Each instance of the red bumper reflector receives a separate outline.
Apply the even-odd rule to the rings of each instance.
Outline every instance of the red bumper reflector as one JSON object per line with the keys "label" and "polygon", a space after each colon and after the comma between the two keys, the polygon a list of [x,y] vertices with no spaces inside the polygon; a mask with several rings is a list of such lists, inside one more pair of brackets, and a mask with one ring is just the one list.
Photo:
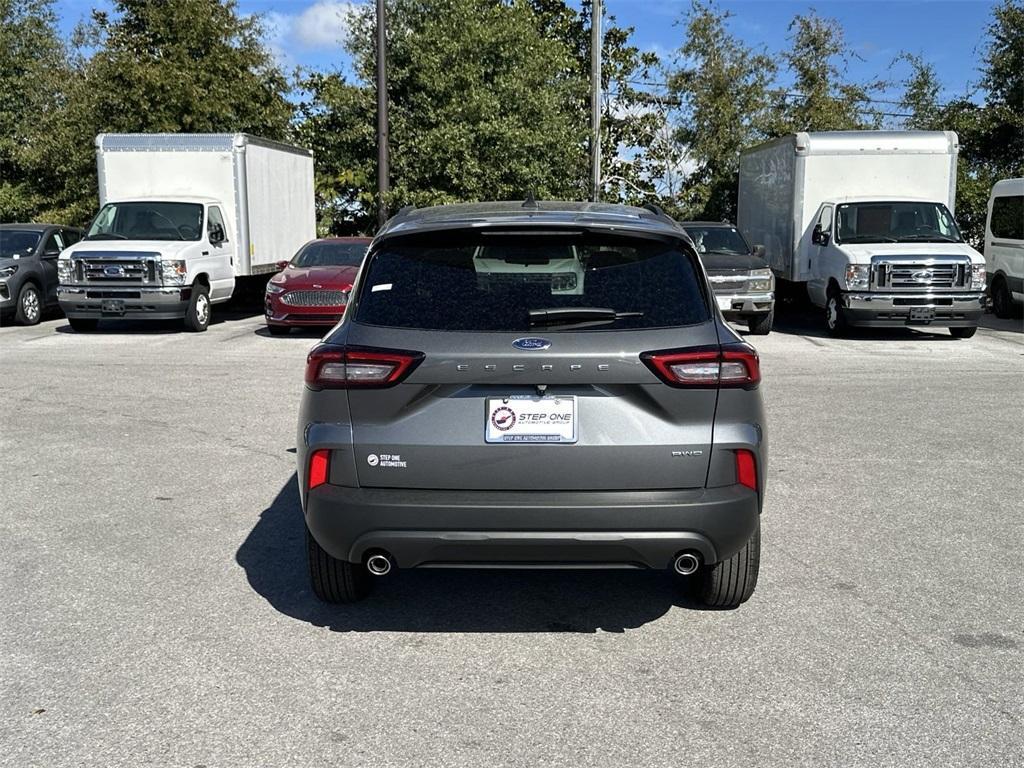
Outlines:
{"label": "red bumper reflector", "polygon": [[753,490],[757,491],[757,479],[755,458],[751,450],[736,450],[736,457],[737,479],[739,483]]}
{"label": "red bumper reflector", "polygon": [[320,485],[327,483],[329,471],[329,450],[321,449],[313,452],[310,458],[309,469],[308,487],[310,490]]}

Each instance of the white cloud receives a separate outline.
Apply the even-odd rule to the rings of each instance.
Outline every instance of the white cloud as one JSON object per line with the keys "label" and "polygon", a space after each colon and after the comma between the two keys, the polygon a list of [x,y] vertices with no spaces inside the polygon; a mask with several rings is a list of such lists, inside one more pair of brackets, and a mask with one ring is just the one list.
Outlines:
{"label": "white cloud", "polygon": [[339,46],[347,31],[348,18],[357,3],[335,0],[319,0],[295,16],[290,35],[298,45],[311,49],[331,49]]}

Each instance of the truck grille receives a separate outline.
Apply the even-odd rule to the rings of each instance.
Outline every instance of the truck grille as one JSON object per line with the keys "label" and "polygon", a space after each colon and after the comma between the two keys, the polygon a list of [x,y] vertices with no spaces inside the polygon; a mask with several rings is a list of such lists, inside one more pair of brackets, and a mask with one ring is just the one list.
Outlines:
{"label": "truck grille", "polygon": [[281,298],[281,302],[285,305],[303,307],[328,306],[332,307],[345,305],[347,301],[347,293],[339,290],[297,290],[284,293]]}
{"label": "truck grille", "polygon": [[717,293],[729,293],[746,292],[748,287],[748,274],[745,272],[732,274],[726,273],[713,273],[708,275],[713,289]]}
{"label": "truck grille", "polygon": [[158,255],[137,254],[119,255],[84,256],[74,260],[75,278],[81,282],[106,285],[155,283],[159,280],[158,269]]}
{"label": "truck grille", "polygon": [[947,289],[968,287],[970,280],[970,270],[965,262],[916,263],[896,262],[881,262],[876,265],[876,284],[878,288],[899,289]]}

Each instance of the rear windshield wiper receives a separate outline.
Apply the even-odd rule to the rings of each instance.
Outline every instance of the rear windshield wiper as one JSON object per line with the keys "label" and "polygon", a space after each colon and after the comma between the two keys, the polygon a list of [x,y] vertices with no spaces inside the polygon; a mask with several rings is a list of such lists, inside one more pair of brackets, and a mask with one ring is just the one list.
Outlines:
{"label": "rear windshield wiper", "polygon": [[528,311],[530,326],[555,325],[564,323],[596,321],[602,323],[610,323],[627,317],[642,317],[644,313],[636,311],[620,312],[611,308],[593,307],[560,307],[556,308],[534,309]]}

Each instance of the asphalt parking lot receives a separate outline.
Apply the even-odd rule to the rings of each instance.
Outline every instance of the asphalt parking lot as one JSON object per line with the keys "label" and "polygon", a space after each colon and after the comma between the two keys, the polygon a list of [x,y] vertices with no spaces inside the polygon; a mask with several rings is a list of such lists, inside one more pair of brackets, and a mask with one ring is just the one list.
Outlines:
{"label": "asphalt parking lot", "polygon": [[749,337],[762,354],[771,446],[761,580],[752,601],[734,612],[700,611],[685,602],[666,573],[414,571],[388,576],[368,602],[348,607],[324,607],[309,593],[294,470],[295,421],[304,357],[317,334],[269,338],[259,315],[223,315],[202,335],[167,326],[114,323],[99,334],[75,335],[60,318],[30,328],[0,328],[1,442],[5,480],[0,513],[0,764],[15,766],[154,766],[411,765],[1004,766],[1024,764],[1024,521],[1024,335],[1020,322],[991,319],[973,340],[954,340],[944,331],[867,332],[834,341],[810,317],[787,318],[769,337]]}

